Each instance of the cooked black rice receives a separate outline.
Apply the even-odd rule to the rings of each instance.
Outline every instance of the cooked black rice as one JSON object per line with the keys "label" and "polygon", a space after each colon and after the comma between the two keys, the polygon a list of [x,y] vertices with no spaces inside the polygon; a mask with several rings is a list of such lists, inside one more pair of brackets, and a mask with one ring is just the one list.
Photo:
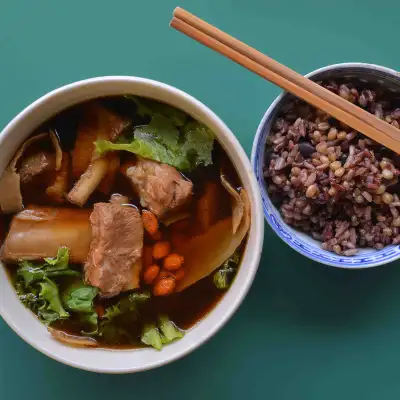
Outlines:
{"label": "cooked black rice", "polygon": [[[346,256],[355,255],[358,247],[369,247],[380,249],[387,245],[400,243],[400,189],[399,180],[400,156],[381,145],[334,119],[324,112],[313,107],[292,96],[274,122],[271,134],[268,138],[264,171],[264,175],[268,188],[269,195],[279,209],[286,223],[311,235],[322,243],[322,248]],[[397,99],[377,90],[357,87],[352,84],[328,81],[320,84],[396,127],[400,127],[400,105]]]}

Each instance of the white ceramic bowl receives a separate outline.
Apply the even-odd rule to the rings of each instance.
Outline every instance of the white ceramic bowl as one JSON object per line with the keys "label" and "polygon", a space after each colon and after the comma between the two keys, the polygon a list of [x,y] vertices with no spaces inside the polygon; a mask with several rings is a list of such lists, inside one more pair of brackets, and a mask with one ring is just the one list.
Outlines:
{"label": "white ceramic bowl", "polygon": [[[252,156],[252,163],[260,187],[265,217],[270,226],[283,241],[301,254],[315,261],[336,267],[355,269],[373,267],[394,261],[400,258],[400,246],[387,246],[381,250],[369,249],[362,249],[353,257],[340,256],[322,249],[320,243],[308,235],[293,228],[285,223],[281,217],[280,213],[274,206],[269,198],[263,175],[263,169],[265,154],[265,146],[267,138],[271,131],[272,124],[283,105],[288,99],[289,94],[285,91],[273,102],[266,112],[259,126],[253,143]],[[400,94],[400,73],[391,69],[371,64],[359,63],[344,63],[325,67],[312,72],[305,76],[315,81],[334,79],[347,80],[351,82],[358,81],[365,85],[369,83],[375,86],[384,87],[389,91]]]}
{"label": "white ceramic bowl", "polygon": [[246,248],[240,269],[231,287],[216,307],[202,320],[187,332],[184,338],[165,347],[160,352],[150,348],[133,350],[114,350],[75,348],[64,345],[52,339],[45,327],[36,319],[34,315],[21,304],[7,276],[4,267],[0,267],[1,294],[0,299],[0,314],[12,329],[23,339],[38,350],[56,360],[74,367],[97,372],[116,373],[136,372],[157,367],[182,357],[195,349],[216,333],[229,319],[237,309],[248,292],[256,273],[262,249],[264,220],[258,185],[247,156],[236,138],[226,125],[206,106],[194,98],[175,88],[159,82],[135,77],[112,76],[95,78],[81,81],[59,88],[42,97],[29,106],[12,120],[0,134],[0,172],[1,174],[17,148],[32,132],[36,127],[57,113],[79,102],[102,96],[126,94],[133,94],[159,100],[179,108],[211,128],[230,157],[237,170],[244,187],[249,193],[252,208],[251,217],[252,221]]}

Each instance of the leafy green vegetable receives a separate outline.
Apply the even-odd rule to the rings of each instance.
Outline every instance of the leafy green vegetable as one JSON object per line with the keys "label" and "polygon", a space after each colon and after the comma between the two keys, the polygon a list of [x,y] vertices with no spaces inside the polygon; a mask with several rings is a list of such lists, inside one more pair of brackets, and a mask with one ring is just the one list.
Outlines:
{"label": "leafy green vegetable", "polygon": [[94,310],[93,312],[87,313],[79,313],[79,318],[81,322],[89,327],[91,327],[91,331],[87,331],[83,330],[80,332],[84,335],[89,336],[93,336],[98,334],[98,315]]}
{"label": "leafy green vegetable", "polygon": [[36,314],[43,323],[50,324],[59,319],[64,319],[70,317],[64,308],[60,298],[59,290],[57,284],[50,278],[55,278],[65,276],[80,276],[79,272],[69,268],[69,250],[63,247],[58,250],[57,258],[46,258],[43,264],[40,264],[27,261],[21,261],[17,273],[19,279],[16,283],[16,287],[17,293],[22,303]]}
{"label": "leafy green vegetable", "polygon": [[82,314],[82,320],[90,325],[95,326],[97,326],[98,320],[98,314],[95,312],[90,312],[92,313],[88,313]]}
{"label": "leafy green vegetable", "polygon": [[43,266],[37,266],[34,264],[27,261],[23,261],[20,265],[21,265],[17,272],[18,275],[22,277],[26,284],[29,285],[33,282],[37,281],[42,280],[46,277],[50,277],[50,278],[54,277],[63,276],[79,276],[80,274],[79,272],[71,269],[49,271],[48,269]]}
{"label": "leafy green vegetable", "polygon": [[89,313],[93,313],[93,301],[98,293],[98,288],[93,287],[85,285],[82,281],[71,285],[64,291],[63,296],[63,302],[67,309],[77,312]]}
{"label": "leafy green vegetable", "polygon": [[35,313],[42,322],[48,325],[61,318],[65,319],[69,317],[69,315],[62,306],[57,286],[53,281],[46,277],[45,276],[44,280],[35,286],[26,286],[23,281],[16,284],[17,293],[21,302],[28,308]]}
{"label": "leafy green vegetable", "polygon": [[175,324],[175,323],[170,320],[169,319],[166,315],[163,315],[159,317],[159,328],[162,334],[161,339],[163,344],[169,343],[176,339],[181,339],[184,335],[184,334]]}
{"label": "leafy green vegetable", "polygon": [[202,165],[207,166],[212,164],[212,160],[211,156],[213,148],[214,134],[208,127],[203,124],[196,121],[191,121],[183,127],[184,140],[179,141],[182,145],[179,151],[188,158],[192,168]]}
{"label": "leafy green vegetable", "polygon": [[136,292],[122,298],[119,302],[107,308],[103,317],[104,321],[109,323],[114,319],[119,316],[126,313],[138,313],[138,306],[146,301],[150,298],[150,294],[145,292],[145,293]]}
{"label": "leafy green vegetable", "polygon": [[126,341],[130,342],[132,339],[131,335],[123,328],[118,325],[118,317],[123,316],[124,323],[128,320],[134,323],[139,316],[139,307],[150,298],[150,293],[145,293],[135,292],[123,298],[117,303],[107,308],[103,317],[99,325],[99,335],[103,337],[107,343],[116,343]]}
{"label": "leafy green vegetable", "polygon": [[26,293],[24,284],[17,284],[16,290],[20,300],[26,307],[36,314],[41,321],[47,325],[48,325],[60,318],[60,315],[56,312],[48,309],[48,304],[45,299],[39,296],[38,291],[34,288],[30,288],[31,292]]}
{"label": "leafy green vegetable", "polygon": [[58,318],[68,318],[69,314],[65,310],[61,302],[58,288],[56,284],[52,281],[49,278],[45,277],[43,282],[39,283],[41,290],[38,296],[44,300],[45,300],[46,304],[45,311],[49,312],[53,311],[58,314]]}
{"label": "leafy green vegetable", "polygon": [[24,305],[35,313],[37,314],[38,310],[44,306],[46,304],[44,300],[39,298],[38,294],[38,290],[32,288],[30,292],[26,292],[26,290],[25,286],[23,282],[19,283],[16,284],[16,291],[18,296],[20,300]]}
{"label": "leafy green vegetable", "polygon": [[166,146],[173,147],[177,145],[179,137],[179,131],[177,127],[171,122],[171,120],[162,116],[154,116],[151,121],[148,125],[139,126],[135,128],[135,137],[140,139],[141,137],[145,139],[148,138],[156,138],[160,137],[160,139]]}
{"label": "leafy green vegetable", "polygon": [[18,276],[20,276],[24,281],[26,285],[30,285],[31,283],[35,281],[44,279],[45,273],[43,269],[43,266],[37,266],[34,264],[27,261],[23,261],[19,263],[20,267],[17,271]]}
{"label": "leafy green vegetable", "polygon": [[64,290],[62,297],[62,302],[67,309],[77,314],[81,323],[83,323],[88,329],[90,326],[90,331],[84,330],[80,333],[90,336],[98,334],[98,316],[94,307],[94,300],[98,293],[98,288],[86,285],[81,281],[73,283]]}
{"label": "leafy green vegetable", "polygon": [[60,247],[58,250],[57,256],[54,258],[45,258],[44,261],[51,267],[48,267],[48,271],[64,270],[68,268],[69,262],[69,249],[65,247]]}
{"label": "leafy green vegetable", "polygon": [[111,344],[123,344],[132,343],[136,339],[125,329],[123,327],[111,324],[104,325],[100,325],[98,335],[102,337],[105,342]]}
{"label": "leafy green vegetable", "polygon": [[153,100],[129,95],[125,97],[128,98],[135,102],[137,106],[137,114],[143,117],[146,116],[152,117],[157,116],[162,116],[168,118],[177,126],[183,126],[185,123],[187,118],[186,114],[182,111],[176,108],[160,102]]}
{"label": "leafy green vegetable", "polygon": [[49,325],[54,322],[61,318],[60,317],[58,313],[54,311],[46,309],[46,307],[41,308],[43,309],[39,309],[38,314],[39,318],[44,324]]}
{"label": "leafy green vegetable", "polygon": [[148,324],[144,326],[141,337],[141,341],[145,344],[153,347],[158,350],[161,350],[163,344],[167,344],[184,336],[184,332],[179,329],[166,315],[161,315],[158,320],[158,327],[153,324]]}
{"label": "leafy green vegetable", "polygon": [[154,115],[148,125],[136,127],[134,131],[134,137],[132,141],[128,143],[125,138],[123,143],[114,143],[104,140],[100,140],[95,142],[97,153],[102,154],[112,151],[127,151],[138,155],[142,157],[171,165],[182,171],[189,171],[200,165],[206,166],[212,164],[212,160],[211,155],[213,147],[214,136],[211,130],[201,123],[194,121],[189,122],[184,127],[179,127],[169,118],[163,115]]}
{"label": "leafy green vegetable", "polygon": [[220,269],[215,272],[213,279],[215,286],[219,289],[228,289],[237,271],[238,265],[240,261],[240,253],[236,252],[227,260],[226,260]]}
{"label": "leafy green vegetable", "polygon": [[155,325],[151,324],[148,324],[144,326],[141,338],[142,343],[147,344],[145,345],[151,346],[158,350],[161,350],[163,345],[161,336],[159,330]]}
{"label": "leafy green vegetable", "polygon": [[103,323],[108,323],[112,321],[115,318],[122,314],[123,314],[123,312],[119,304],[120,303],[116,303],[118,304],[112,305],[106,309],[103,318]]}
{"label": "leafy green vegetable", "polygon": [[[84,284],[81,280],[66,280],[56,281],[50,278],[52,276],[57,277],[66,275],[70,272],[77,273],[69,268],[69,256],[68,249],[60,249],[56,258],[45,259],[43,264],[21,261],[17,275],[19,279],[15,283],[16,291],[21,301],[25,306],[33,311],[44,324],[49,325],[56,321],[70,318],[75,322],[81,323],[81,335],[101,338],[104,342],[112,344],[119,344],[134,343],[141,334],[142,342],[159,350],[165,344],[183,337],[184,333],[165,315],[161,315],[158,319],[157,325],[145,325],[140,335],[141,326],[140,308],[150,297],[150,293],[133,292],[119,299],[119,301],[106,309],[100,321],[94,305],[94,301],[99,289]],[[57,283],[61,284],[63,291],[61,297]]]}
{"label": "leafy green vegetable", "polygon": [[24,281],[27,286],[31,285],[33,282],[42,280],[46,277],[52,278],[59,276],[80,276],[79,272],[68,268],[69,264],[69,250],[62,246],[58,251],[57,257],[53,258],[45,258],[43,264],[39,264],[31,262],[25,260],[20,262],[17,273]]}

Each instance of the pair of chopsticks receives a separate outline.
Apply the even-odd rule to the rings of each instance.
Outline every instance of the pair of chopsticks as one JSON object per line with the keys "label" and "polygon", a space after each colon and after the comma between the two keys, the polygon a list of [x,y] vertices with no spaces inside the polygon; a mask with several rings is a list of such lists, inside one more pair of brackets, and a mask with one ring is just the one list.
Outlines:
{"label": "pair of chopsticks", "polygon": [[186,11],[178,7],[174,11],[170,26],[246,68],[323,111],[354,129],[400,154],[400,130],[373,115],[352,103],[335,94],[267,56]]}

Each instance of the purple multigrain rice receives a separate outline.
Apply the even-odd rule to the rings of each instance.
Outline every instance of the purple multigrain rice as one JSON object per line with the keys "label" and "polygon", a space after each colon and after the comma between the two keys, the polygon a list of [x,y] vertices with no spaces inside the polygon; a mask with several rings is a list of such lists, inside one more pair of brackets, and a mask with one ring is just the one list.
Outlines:
{"label": "purple multigrain rice", "polygon": [[[322,242],[322,248],[345,256],[355,255],[358,247],[368,247],[380,249],[389,244],[400,244],[400,189],[399,178],[400,156],[381,145],[335,120],[321,110],[316,109],[298,99],[292,98],[283,106],[281,113],[275,121],[271,133],[267,141],[267,154],[264,174],[270,196],[279,208],[285,222],[303,231],[307,232],[315,239]],[[331,81],[321,84],[326,88],[365,109],[371,113],[398,128],[400,124],[400,104],[398,99],[385,100],[383,94],[369,88],[360,88],[350,83],[339,83]]]}

